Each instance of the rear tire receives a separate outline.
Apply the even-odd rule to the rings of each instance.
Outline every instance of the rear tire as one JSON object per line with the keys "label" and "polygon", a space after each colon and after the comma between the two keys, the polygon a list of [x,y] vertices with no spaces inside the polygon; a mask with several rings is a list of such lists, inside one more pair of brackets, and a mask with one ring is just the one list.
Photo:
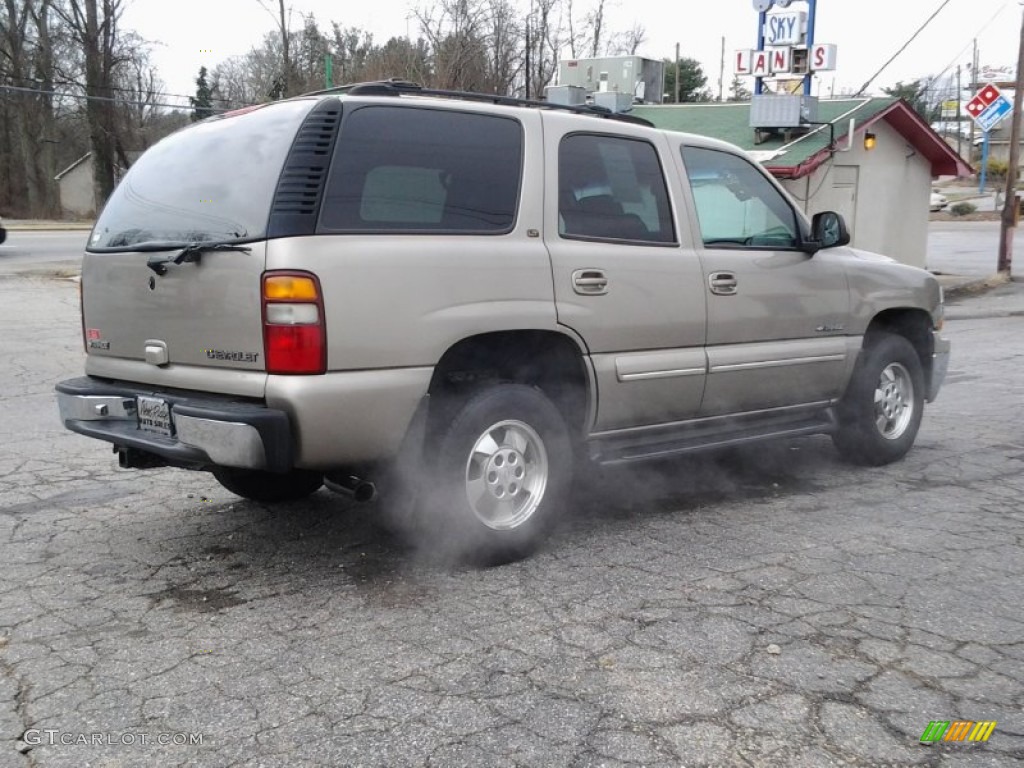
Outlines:
{"label": "rear tire", "polygon": [[833,442],[843,458],[856,464],[878,466],[902,459],[913,445],[921,422],[924,404],[924,376],[919,356],[909,341],[901,336],[889,333],[880,333],[865,339],[865,349],[838,409],[839,429],[833,436]]}
{"label": "rear tire", "polygon": [[436,458],[428,463],[423,524],[430,527],[428,542],[445,556],[480,565],[498,565],[531,555],[563,511],[572,476],[573,460],[572,445],[564,419],[549,399],[538,389],[520,384],[506,383],[489,387],[469,397],[441,429],[436,441]]}
{"label": "rear tire", "polygon": [[307,497],[316,492],[323,484],[323,478],[320,473],[304,470],[295,470],[281,474],[263,471],[226,467],[218,467],[213,470],[213,475],[222,486],[233,493],[244,498],[259,502],[270,503],[293,501]]}

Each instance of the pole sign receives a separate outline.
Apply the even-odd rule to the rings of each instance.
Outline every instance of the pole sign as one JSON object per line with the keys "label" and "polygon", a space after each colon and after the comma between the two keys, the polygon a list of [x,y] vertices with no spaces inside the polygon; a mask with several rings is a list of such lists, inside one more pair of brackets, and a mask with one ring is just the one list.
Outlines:
{"label": "pole sign", "polygon": [[[749,49],[737,50],[734,56],[733,74],[752,76],[756,78],[781,77],[795,74],[805,76],[817,71],[831,71],[836,70],[837,46],[829,44],[813,43],[811,27],[815,0],[753,0],[753,8],[760,13],[758,42],[761,46],[756,50]],[[789,8],[796,2],[808,2],[811,7],[811,12]],[[769,13],[774,7],[782,10]]]}
{"label": "pole sign", "polygon": [[764,37],[766,46],[792,46],[801,44],[805,37],[807,26],[807,14],[801,11],[767,14],[764,30]]}
{"label": "pole sign", "polygon": [[982,131],[989,132],[1007,117],[1012,111],[1013,105],[1005,96],[1001,96],[986,109],[976,121]]}
{"label": "pole sign", "polygon": [[[734,74],[761,77],[776,75],[804,74],[808,72],[831,71],[836,70],[836,46],[829,44],[815,44],[808,49],[798,46],[772,48],[761,51],[745,49],[736,51],[734,58]],[[801,55],[805,50],[809,54],[805,57]]]}
{"label": "pole sign", "polygon": [[1001,92],[995,85],[988,85],[980,89],[964,108],[981,130],[986,133],[990,131],[1002,121],[1012,111],[1013,105]]}

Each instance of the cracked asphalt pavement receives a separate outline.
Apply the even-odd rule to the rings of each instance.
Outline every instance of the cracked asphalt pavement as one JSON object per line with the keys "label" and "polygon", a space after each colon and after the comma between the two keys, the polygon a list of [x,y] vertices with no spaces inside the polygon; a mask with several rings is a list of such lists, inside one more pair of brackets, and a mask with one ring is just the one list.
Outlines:
{"label": "cracked asphalt pavement", "polygon": [[[927,411],[917,445],[906,461],[870,470],[841,464],[827,438],[808,438],[657,465],[596,473],[584,483],[572,513],[540,553],[524,562],[484,571],[451,567],[390,537],[371,522],[375,511],[322,491],[306,502],[273,508],[235,498],[204,473],[120,470],[106,445],[64,432],[57,418],[52,385],[82,370],[76,286],[70,280],[0,278],[3,303],[0,384],[0,768],[39,766],[730,766],[1003,766],[1024,763],[1024,549],[1024,286],[1017,282],[950,306],[947,328],[954,354],[946,389]],[[999,721],[988,743],[921,745],[918,740],[931,720]],[[202,744],[153,743],[169,736],[198,735]]]}

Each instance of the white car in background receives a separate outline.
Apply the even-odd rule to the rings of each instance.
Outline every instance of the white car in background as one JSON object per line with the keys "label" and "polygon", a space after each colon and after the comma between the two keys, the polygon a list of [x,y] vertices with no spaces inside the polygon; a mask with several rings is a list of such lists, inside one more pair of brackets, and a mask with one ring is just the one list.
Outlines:
{"label": "white car in background", "polygon": [[948,205],[948,199],[937,190],[933,189],[930,196],[930,212],[938,212],[944,210]]}

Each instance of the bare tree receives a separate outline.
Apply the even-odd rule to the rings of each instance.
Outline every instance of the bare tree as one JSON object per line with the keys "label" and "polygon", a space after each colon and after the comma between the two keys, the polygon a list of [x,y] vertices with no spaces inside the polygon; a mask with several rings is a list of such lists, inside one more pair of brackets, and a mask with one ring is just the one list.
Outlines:
{"label": "bare tree", "polygon": [[598,0],[597,6],[586,17],[586,25],[589,29],[590,33],[588,43],[590,50],[590,56],[593,58],[598,56],[601,49],[601,38],[603,31],[605,0]]}
{"label": "bare tree", "polygon": [[0,95],[5,107],[0,112],[0,174],[4,181],[0,189],[0,204],[9,205],[29,215],[49,216],[56,213],[58,206],[54,175],[56,134],[53,97],[54,77],[54,54],[51,36],[52,15],[51,0],[4,0],[0,5],[0,83],[19,90],[4,90]]}
{"label": "bare tree", "polygon": [[535,0],[531,16],[521,18],[511,0],[440,0],[437,4],[417,10],[415,14],[429,49],[432,72],[431,84],[440,87],[480,91],[508,95],[524,89],[531,94],[539,93],[553,79],[562,32],[560,0]]}
{"label": "bare tree", "polygon": [[[583,15],[583,19],[579,20],[573,0],[559,0],[558,4],[561,9],[564,20],[564,38],[560,41],[559,56],[562,48],[568,48],[570,58],[579,58],[583,56],[595,57],[608,52],[613,43],[609,40],[605,43],[604,16],[605,0],[597,0],[597,4]],[[629,45],[628,42],[621,41],[613,44],[617,50]],[[629,41],[633,31],[615,36],[621,38],[625,34]],[[636,42],[635,48],[639,48],[642,39]],[[640,34],[643,38],[643,27],[638,27]]]}
{"label": "bare tree", "polygon": [[217,65],[211,75],[214,86],[214,96],[225,100],[232,106],[248,105],[281,98],[285,95],[281,73],[282,41],[279,34],[273,32],[266,34],[260,46],[255,47],[243,56],[229,59]]}
{"label": "bare tree", "polygon": [[[0,73],[3,77],[3,83],[13,88],[25,88],[32,84],[27,77],[27,42],[31,14],[28,0],[18,3],[13,0],[4,0],[4,15],[0,23],[2,42],[0,48]],[[31,133],[25,119],[29,94],[11,90],[3,93],[5,108],[3,112],[6,143],[8,150],[5,154],[6,165],[11,169],[25,169],[31,155],[30,138]],[[34,206],[35,188],[25,172],[20,178],[16,178],[14,173],[7,173],[7,186],[5,198],[15,200],[24,195],[30,209]]]}
{"label": "bare tree", "polygon": [[[567,48],[571,54],[636,53],[647,35],[641,24],[608,38],[605,29],[605,0],[600,0],[580,21],[574,14],[574,0],[533,0],[530,16],[523,17],[512,0],[436,0],[412,12],[421,30],[418,40],[394,37],[381,46],[366,31],[332,22],[330,34],[321,33],[313,16],[305,16],[302,32],[284,34],[287,18],[283,1],[257,0],[275,18],[276,32],[267,35],[262,44],[240,59],[224,62],[211,72],[215,94],[235,104],[249,103],[321,87],[324,75],[323,57],[332,54],[335,83],[348,83],[392,77],[411,80],[435,87],[511,94],[527,90],[532,95],[541,95],[557,74],[558,62]],[[289,77],[287,88],[281,78],[282,62],[287,56]]]}
{"label": "bare tree", "polygon": [[59,195],[55,177],[56,115],[52,93],[55,85],[56,67],[56,57],[51,29],[53,12],[51,0],[40,0],[33,8],[33,23],[36,30],[35,79],[41,91],[37,98],[36,123],[35,137],[37,141],[36,162],[39,172],[36,176],[38,190],[36,215],[47,217],[59,215],[60,211]]}
{"label": "bare tree", "polygon": [[213,91],[215,104],[219,98],[220,103],[228,107],[238,107],[258,103],[264,100],[262,83],[257,82],[253,71],[247,64],[248,56],[229,58],[218,64],[211,73],[211,90]]}
{"label": "bare tree", "polygon": [[533,19],[533,33],[530,40],[530,70],[527,74],[529,81],[529,92],[536,97],[542,96],[546,87],[554,80],[565,39],[561,0],[535,0]]}
{"label": "bare tree", "polygon": [[565,0],[565,14],[567,29],[567,37],[566,42],[569,48],[571,58],[575,60],[579,56],[578,52],[582,45],[583,40],[576,28],[576,24],[574,16],[574,7],[573,0]]}
{"label": "bare tree", "polygon": [[433,85],[440,88],[467,90],[486,90],[486,72],[487,60],[485,38],[489,8],[482,0],[441,0],[435,6],[415,11],[415,15],[431,50],[433,62]]}
{"label": "bare tree", "polygon": [[488,91],[500,94],[511,94],[522,69],[520,41],[523,36],[523,29],[518,20],[516,10],[509,0],[488,0],[488,23],[486,33],[486,44],[488,63]]}
{"label": "bare tree", "polygon": [[115,68],[123,61],[123,52],[118,49],[119,31],[118,26],[124,7],[125,0],[63,0],[54,9],[66,26],[75,42],[79,45],[84,59],[84,91],[89,98],[85,105],[92,150],[94,182],[97,200],[101,204],[109,197],[115,185],[115,158],[117,138],[117,121],[114,103]]}
{"label": "bare tree", "polygon": [[120,66],[115,70],[114,77],[118,98],[124,102],[117,110],[118,127],[115,136],[115,150],[120,167],[127,170],[132,162],[127,151],[145,149],[156,137],[148,131],[159,109],[156,105],[160,98],[163,85],[150,61],[148,44],[133,31],[122,36],[118,43]]}
{"label": "bare tree", "polygon": [[424,39],[413,41],[397,37],[389,39],[382,47],[372,47],[363,70],[359,73],[358,80],[380,80],[395,78],[419,83],[430,82],[431,75],[429,47]]}
{"label": "bare tree", "polygon": [[632,28],[612,35],[609,40],[606,51],[610,55],[614,56],[627,55],[631,56],[636,55],[638,49],[646,40],[646,29],[641,23],[635,23]]}

